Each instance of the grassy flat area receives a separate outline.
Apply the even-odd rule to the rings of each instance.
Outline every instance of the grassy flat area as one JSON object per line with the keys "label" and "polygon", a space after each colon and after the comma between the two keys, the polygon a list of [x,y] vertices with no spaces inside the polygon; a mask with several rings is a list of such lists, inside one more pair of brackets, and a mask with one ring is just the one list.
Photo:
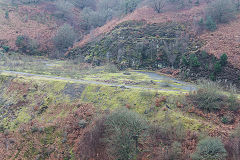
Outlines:
{"label": "grassy flat area", "polygon": [[82,80],[88,82],[104,83],[123,86],[132,86],[140,88],[152,89],[161,90],[175,90],[183,92],[187,90],[188,91],[194,89],[194,85],[179,81],[175,79],[161,75],[156,75],[158,74],[148,72],[126,71],[118,71],[116,67],[109,64],[109,65],[93,67],[88,64],[83,64],[76,60],[75,61],[69,60],[52,60],[40,57],[35,57],[25,56],[17,54],[6,55],[2,54],[0,62],[0,70],[21,72],[40,75],[46,75],[56,77],[61,77],[65,78]]}

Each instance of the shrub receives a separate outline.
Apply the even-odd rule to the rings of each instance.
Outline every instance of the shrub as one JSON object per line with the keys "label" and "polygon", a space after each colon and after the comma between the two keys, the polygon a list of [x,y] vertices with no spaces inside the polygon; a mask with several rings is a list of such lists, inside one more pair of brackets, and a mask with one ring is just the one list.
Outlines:
{"label": "shrub", "polygon": [[228,153],[228,158],[232,160],[239,160],[240,154],[240,128],[238,125],[238,128],[237,126],[231,134],[228,140],[225,145],[225,147]]}
{"label": "shrub", "polygon": [[235,120],[234,115],[235,114],[228,113],[224,115],[223,114],[222,120],[221,118],[222,123],[226,124],[230,124],[234,123]]}
{"label": "shrub", "polygon": [[22,52],[23,53],[30,55],[33,55],[38,54],[38,49],[39,45],[38,45],[37,41],[31,39],[27,36],[23,35],[19,35],[21,36],[18,36],[15,43],[18,48],[18,50]]}
{"label": "shrub", "polygon": [[208,111],[215,111],[220,110],[223,105],[224,101],[224,95],[221,94],[221,90],[218,84],[211,81],[203,80],[201,81],[199,81],[199,88],[196,92],[192,92],[190,93],[190,97],[195,105],[200,109]]}
{"label": "shrub", "polygon": [[69,24],[65,24],[58,29],[56,34],[53,40],[56,48],[60,51],[64,51],[73,45],[74,42],[76,37],[76,34],[73,29]]}
{"label": "shrub", "polygon": [[179,142],[183,141],[186,135],[186,131],[184,127],[184,124],[180,121],[177,122],[177,123],[172,120],[168,112],[165,112],[165,116],[163,120],[162,119],[161,124],[156,126],[156,125],[151,126],[151,136],[152,134],[155,138],[156,136],[156,140],[161,140],[161,143],[163,143],[167,145],[169,145],[174,141],[179,141]]}
{"label": "shrub", "polygon": [[215,22],[220,23],[226,23],[233,19],[235,17],[236,9],[233,4],[231,0],[213,0],[209,5],[209,6],[206,11],[206,16],[208,17],[212,17]]}
{"label": "shrub", "polygon": [[201,50],[201,57],[203,58],[207,58],[208,57],[208,53],[207,52],[203,50],[202,52]]}
{"label": "shrub", "polygon": [[208,137],[200,141],[197,145],[196,152],[192,155],[192,159],[195,160],[224,160],[226,159],[227,153],[225,149],[223,144],[219,138],[214,138]]}
{"label": "shrub", "polygon": [[208,16],[206,19],[205,25],[207,30],[212,31],[216,30],[217,28],[216,23],[211,16]]}
{"label": "shrub", "polygon": [[218,61],[217,61],[214,66],[214,73],[216,73],[216,74],[221,72],[222,70],[222,66],[220,62]]}
{"label": "shrub", "polygon": [[195,54],[191,54],[190,57],[189,62],[190,60],[190,66],[193,67],[199,67],[200,65],[200,63],[197,56]]}
{"label": "shrub", "polygon": [[211,73],[209,77],[211,81],[216,81],[216,75],[213,73]]}
{"label": "shrub", "polygon": [[228,98],[228,105],[230,110],[235,112],[239,110],[239,106],[240,106],[238,99],[239,98],[235,95],[237,94],[236,91],[235,87],[231,87],[230,90],[230,94]]}
{"label": "shrub", "polygon": [[227,91],[231,94],[227,95],[223,93],[224,91],[220,86],[218,83],[212,81],[202,80],[198,82],[199,84],[198,90],[195,92],[191,92],[190,94],[190,98],[196,106],[200,109],[208,111],[216,111],[220,110],[223,106],[227,106],[229,107],[228,109],[232,111],[237,111],[239,108],[239,101],[238,101],[234,91],[233,90],[232,88],[224,90]]}
{"label": "shrub", "polygon": [[188,66],[189,64],[188,60],[187,60],[186,56],[182,56],[182,61],[183,65]]}
{"label": "shrub", "polygon": [[9,19],[9,11],[6,11],[5,14],[5,18],[8,19]]}
{"label": "shrub", "polygon": [[6,45],[2,46],[2,48],[3,48],[5,52],[8,52],[10,48],[9,46],[4,46]]}
{"label": "shrub", "polygon": [[182,155],[182,148],[181,143],[177,142],[173,142],[175,143],[172,143],[170,150],[168,153],[167,157],[165,158],[168,160],[175,160],[180,159],[180,158]]}
{"label": "shrub", "polygon": [[221,55],[220,59],[220,63],[222,66],[226,66],[228,58],[227,53],[226,55],[225,53]]}
{"label": "shrub", "polygon": [[124,108],[116,110],[112,113],[106,118],[105,125],[106,127],[105,138],[104,140],[107,145],[108,155],[114,159],[125,160],[135,159],[139,150],[139,144],[141,144],[141,140],[147,132],[147,123],[140,115],[125,108]]}

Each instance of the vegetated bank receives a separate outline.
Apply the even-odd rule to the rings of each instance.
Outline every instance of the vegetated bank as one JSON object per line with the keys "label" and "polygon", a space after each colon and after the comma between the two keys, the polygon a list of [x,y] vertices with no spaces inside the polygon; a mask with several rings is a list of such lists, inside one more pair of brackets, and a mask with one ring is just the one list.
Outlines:
{"label": "vegetated bank", "polygon": [[218,59],[213,55],[209,55],[207,52],[199,50],[204,43],[204,42],[198,39],[191,31],[188,24],[184,23],[169,22],[160,24],[149,24],[143,21],[128,21],[120,24],[114,28],[111,32],[99,37],[95,37],[90,43],[80,47],[76,47],[68,52],[68,57],[73,58],[80,57],[83,61],[91,63],[94,65],[100,65],[106,63],[111,63],[116,65],[120,69],[132,68],[135,69],[144,69],[157,70],[168,67],[179,69],[179,77],[183,79],[194,80],[201,78],[205,78],[213,80],[220,80],[223,82],[232,83],[239,86],[240,82],[240,70],[227,62],[228,57],[223,53],[222,59]]}

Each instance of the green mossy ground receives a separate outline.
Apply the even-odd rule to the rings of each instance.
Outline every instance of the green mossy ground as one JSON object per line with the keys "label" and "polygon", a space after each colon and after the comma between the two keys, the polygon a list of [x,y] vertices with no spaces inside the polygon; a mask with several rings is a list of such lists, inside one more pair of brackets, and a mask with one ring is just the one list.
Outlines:
{"label": "green mossy ground", "polygon": [[[2,96],[3,94],[2,106],[7,105],[7,102],[13,102],[10,106],[11,114],[6,111],[6,107],[1,107],[2,112],[5,112],[4,116],[1,120],[2,125],[11,130],[17,129],[20,124],[25,123],[31,120],[36,119],[41,122],[47,123],[52,121],[57,118],[66,117],[69,112],[65,108],[57,107],[57,106],[65,103],[71,104],[77,100],[86,103],[91,103],[98,108],[103,110],[108,109],[112,110],[119,107],[128,106],[139,113],[147,115],[150,119],[158,119],[163,112],[160,112],[160,108],[156,109],[160,113],[154,114],[148,111],[152,108],[156,108],[155,103],[156,98],[164,96],[169,97],[169,105],[173,107],[173,112],[175,107],[174,97],[184,96],[184,92],[174,91],[160,91],[143,89],[125,88],[104,85],[92,84],[86,84],[71,82],[64,80],[58,80],[41,77],[29,77],[19,76],[14,78],[4,74],[0,75],[1,79],[9,79],[1,82],[1,86]],[[21,106],[17,106],[20,100],[22,102]],[[14,87],[9,87],[14,83]],[[144,77],[145,80],[148,77]],[[163,105],[160,107],[164,107],[164,103]],[[15,116],[12,116],[13,112]]]}
{"label": "green mossy ground", "polygon": [[[170,119],[172,125],[178,126],[181,125],[187,130],[196,131],[208,131],[214,129],[214,125],[208,123],[198,116],[189,114],[185,112],[177,107],[177,102],[184,103],[185,99],[185,92],[177,91],[167,91],[130,88],[124,88],[113,86],[97,84],[90,84],[50,78],[34,76],[18,76],[3,72],[0,76],[1,101],[0,106],[0,112],[3,113],[0,118],[0,126],[4,128],[3,130],[16,131],[20,131],[23,124],[36,121],[40,124],[44,124],[44,126],[35,126],[33,125],[29,131],[21,133],[24,140],[27,141],[27,149],[23,150],[20,148],[18,153],[14,154],[15,158],[17,159],[20,153],[25,159],[33,159],[41,155],[40,159],[48,159],[51,153],[59,154],[57,148],[53,149],[48,146],[66,147],[65,140],[66,139],[65,134],[61,129],[55,129],[59,126],[54,125],[55,119],[63,119],[69,115],[70,113],[78,108],[75,104],[76,101],[83,103],[91,103],[95,106],[97,110],[113,110],[120,107],[127,107],[143,115],[151,122],[162,124],[166,118]],[[72,146],[68,146],[66,155],[66,159],[74,159],[74,154],[72,150]],[[120,79],[124,77],[127,79],[129,77],[120,73],[106,75],[105,73],[102,77],[116,77]],[[160,105],[156,106],[156,98],[166,97],[166,101],[162,102]],[[134,74],[128,76],[133,76],[136,78],[141,78],[147,81],[149,77]],[[166,109],[167,104],[171,109]],[[37,140],[34,136],[38,135]]]}

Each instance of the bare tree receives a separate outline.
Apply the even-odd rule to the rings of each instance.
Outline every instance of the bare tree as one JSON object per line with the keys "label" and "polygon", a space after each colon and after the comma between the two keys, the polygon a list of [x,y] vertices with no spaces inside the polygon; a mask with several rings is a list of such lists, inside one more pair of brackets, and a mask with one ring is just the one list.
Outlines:
{"label": "bare tree", "polygon": [[233,0],[233,2],[237,10],[239,10],[240,8],[240,0]]}
{"label": "bare tree", "polygon": [[76,33],[74,31],[73,27],[68,24],[65,24],[60,27],[59,27],[55,36],[53,39],[53,41],[55,45],[55,46],[59,51],[64,52],[67,48],[72,46],[74,42],[76,37]]}
{"label": "bare tree", "polygon": [[214,21],[218,23],[226,23],[235,18],[236,13],[236,9],[232,1],[233,0],[216,0],[211,2],[206,10],[206,17],[210,17],[213,18]]}
{"label": "bare tree", "polygon": [[173,69],[173,66],[176,60],[177,56],[177,55],[174,51],[176,46],[175,43],[167,43],[165,40],[164,42],[164,50],[167,56],[168,60],[171,64],[171,65]]}
{"label": "bare tree", "polygon": [[167,0],[151,0],[151,4],[155,11],[158,11],[156,12],[161,13],[163,9],[166,5],[167,4]]}
{"label": "bare tree", "polygon": [[187,34],[177,33],[176,38],[175,40],[171,42],[163,41],[164,47],[163,49],[167,57],[169,62],[170,62],[172,67],[174,66],[175,60],[176,62],[177,57],[183,55],[187,50],[187,48],[188,44],[187,44],[189,39],[189,35]]}

